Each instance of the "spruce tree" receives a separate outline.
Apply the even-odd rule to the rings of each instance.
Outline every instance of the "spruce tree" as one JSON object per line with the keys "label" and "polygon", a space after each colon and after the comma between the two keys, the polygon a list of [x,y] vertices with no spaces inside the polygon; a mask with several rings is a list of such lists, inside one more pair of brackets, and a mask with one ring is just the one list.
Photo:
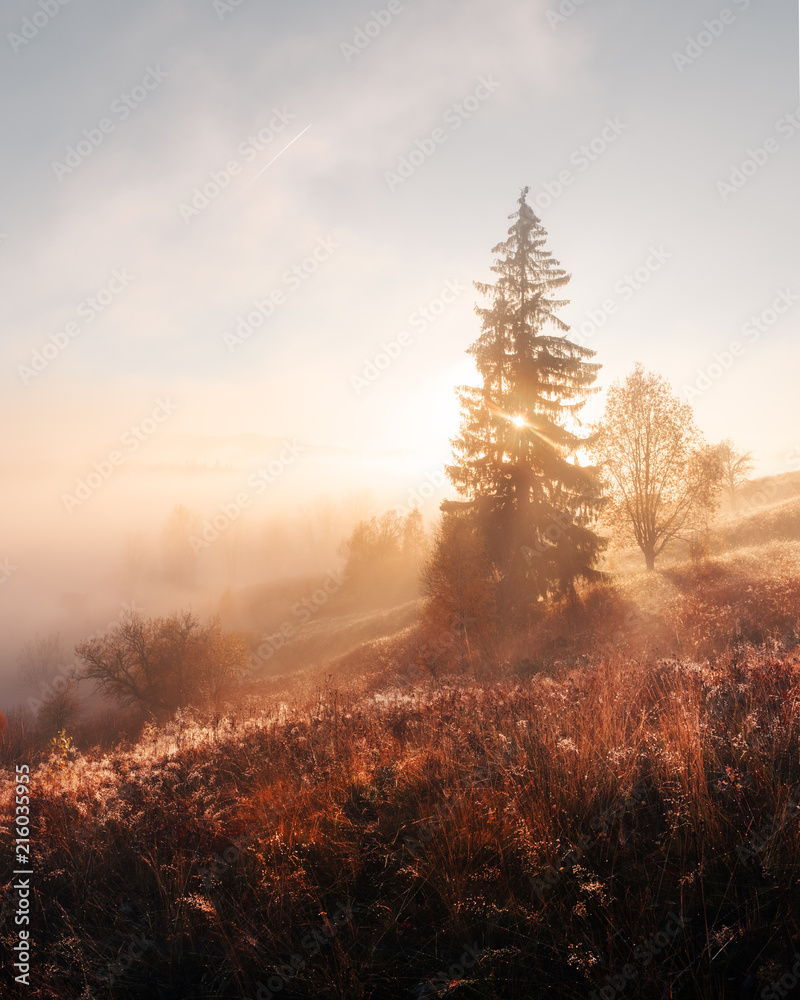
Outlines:
{"label": "spruce tree", "polygon": [[482,333],[469,349],[483,382],[479,387],[458,387],[462,413],[460,435],[452,441],[455,462],[445,470],[463,500],[444,502],[442,510],[471,517],[484,535],[498,584],[498,604],[506,610],[527,607],[532,602],[556,593],[573,593],[576,578],[595,580],[602,575],[593,567],[605,543],[591,528],[602,502],[596,469],[579,466],[576,453],[591,440],[580,436],[578,415],[594,387],[600,365],[589,361],[596,353],[567,339],[568,327],[556,313],[567,301],[554,297],[571,279],[545,247],[548,234],[526,200],[528,188],[524,188],[506,240],[493,248],[495,284],[474,282],[476,289],[490,300],[488,306],[475,308],[482,321]]}

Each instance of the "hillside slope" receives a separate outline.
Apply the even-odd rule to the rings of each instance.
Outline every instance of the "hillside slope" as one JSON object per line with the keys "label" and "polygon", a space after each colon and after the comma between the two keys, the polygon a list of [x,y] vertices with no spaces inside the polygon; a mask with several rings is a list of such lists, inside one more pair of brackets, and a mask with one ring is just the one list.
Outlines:
{"label": "hillside slope", "polygon": [[[339,678],[303,701],[228,718],[215,727],[183,718],[109,754],[67,753],[33,767],[36,891],[31,912],[37,932],[37,995],[42,998],[105,996],[111,981],[116,1000],[250,998],[396,1000],[446,995],[454,1000],[529,1000],[627,995],[680,1000],[763,996],[788,973],[800,948],[800,822],[800,673],[796,643],[800,635],[799,544],[734,552],[706,564],[636,577],[585,594],[581,604],[553,608],[524,634],[499,637],[493,656],[461,673],[432,675],[415,667],[413,628],[344,657]],[[13,783],[3,774],[2,824],[13,823]],[[678,657],[654,654],[660,641],[678,646]],[[7,908],[2,937],[10,947],[13,935]]]}

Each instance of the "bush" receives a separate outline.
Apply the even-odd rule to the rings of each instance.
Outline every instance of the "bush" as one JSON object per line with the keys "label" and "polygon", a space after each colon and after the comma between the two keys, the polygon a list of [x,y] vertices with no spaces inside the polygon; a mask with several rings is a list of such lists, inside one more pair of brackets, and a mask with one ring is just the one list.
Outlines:
{"label": "bush", "polygon": [[235,633],[223,631],[218,617],[203,623],[190,612],[180,612],[166,618],[147,619],[138,612],[132,611],[100,637],[91,638],[76,646],[76,654],[83,660],[82,677],[95,680],[103,691],[126,705],[139,705],[154,711],[172,711],[189,705],[217,707],[220,697],[226,689],[243,675],[248,665],[248,651],[245,642]]}

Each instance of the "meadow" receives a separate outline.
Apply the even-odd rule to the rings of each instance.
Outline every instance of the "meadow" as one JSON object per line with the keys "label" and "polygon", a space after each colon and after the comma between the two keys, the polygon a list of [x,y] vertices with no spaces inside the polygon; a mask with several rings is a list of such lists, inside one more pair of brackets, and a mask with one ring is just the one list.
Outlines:
{"label": "meadow", "polygon": [[[27,995],[39,998],[402,998],[790,997],[800,981],[800,719],[800,544],[782,503],[733,520],[719,536],[716,552],[691,561],[678,552],[655,573],[645,573],[631,557],[618,556],[616,576],[471,649],[467,662],[426,663],[419,653],[425,638],[415,622],[293,676],[278,675],[217,718],[183,714],[111,746],[62,743],[36,751],[10,725],[3,746],[3,851],[11,858],[14,765],[24,758],[31,766],[33,952],[36,972]],[[3,939],[16,940],[11,876],[3,887]]]}

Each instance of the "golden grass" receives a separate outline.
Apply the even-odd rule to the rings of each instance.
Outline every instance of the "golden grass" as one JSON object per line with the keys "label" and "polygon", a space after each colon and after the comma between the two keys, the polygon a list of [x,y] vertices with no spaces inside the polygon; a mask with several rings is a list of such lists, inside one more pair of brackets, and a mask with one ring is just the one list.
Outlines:
{"label": "golden grass", "polygon": [[[433,995],[430,980],[445,970],[448,997],[584,997],[625,980],[624,996],[722,997],[759,995],[779,969],[787,974],[800,947],[800,823],[791,806],[800,777],[800,670],[795,648],[800,634],[800,544],[736,550],[697,566],[676,563],[583,593],[579,604],[554,607],[525,629],[498,638],[493,657],[471,662],[465,673],[423,673],[415,663],[415,631],[365,647],[341,661],[336,686],[320,673],[317,689],[278,712],[241,712],[214,727],[186,717],[169,732],[149,728],[134,747],[75,755],[64,770],[46,760],[32,771],[36,848],[36,997],[79,997],[86,988],[110,997],[264,997],[408,998]],[[136,933],[153,942],[139,958],[121,962],[110,986],[97,975],[119,959]],[[476,964],[451,977],[467,944],[480,951]],[[676,936],[664,932],[671,911],[687,921]],[[12,806],[5,780],[2,823],[7,826]],[[349,900],[354,910],[337,924],[333,917]],[[10,945],[14,930],[7,918],[2,935]],[[303,968],[291,973],[291,956],[302,958]]]}

